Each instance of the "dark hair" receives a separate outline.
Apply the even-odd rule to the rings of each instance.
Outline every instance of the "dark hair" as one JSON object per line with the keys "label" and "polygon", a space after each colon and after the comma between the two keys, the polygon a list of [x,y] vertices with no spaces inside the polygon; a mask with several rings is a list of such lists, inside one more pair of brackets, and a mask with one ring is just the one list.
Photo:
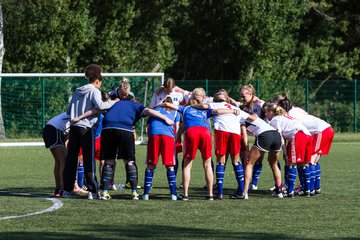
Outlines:
{"label": "dark hair", "polygon": [[94,81],[98,80],[102,81],[102,77],[101,73],[103,72],[103,68],[96,64],[89,64],[85,69],[85,76],[89,81],[91,83],[96,82]]}
{"label": "dark hair", "polygon": [[164,81],[163,85],[165,89],[173,89],[175,86],[175,80],[173,78],[169,77]]}
{"label": "dark hair", "polygon": [[105,102],[109,100],[110,98],[110,94],[109,96],[108,92],[104,91],[101,92],[102,100],[104,102]]}
{"label": "dark hair", "polygon": [[288,95],[284,95],[282,96],[283,98],[278,101],[277,105],[281,107],[287,112],[289,112],[292,108],[293,107],[290,101],[287,96]]}

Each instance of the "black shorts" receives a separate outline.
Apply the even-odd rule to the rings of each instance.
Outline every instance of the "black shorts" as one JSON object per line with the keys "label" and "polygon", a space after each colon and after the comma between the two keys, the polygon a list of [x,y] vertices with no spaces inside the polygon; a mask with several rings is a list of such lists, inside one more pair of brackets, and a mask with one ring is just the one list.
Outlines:
{"label": "black shorts", "polygon": [[61,146],[65,147],[65,141],[66,139],[63,133],[64,132],[62,132],[51,125],[45,125],[44,129],[43,130],[43,138],[45,145],[45,147],[51,149]]}
{"label": "black shorts", "polygon": [[271,131],[266,131],[262,133],[255,139],[255,143],[254,144],[259,150],[264,152],[275,151],[280,151],[282,145],[281,136],[279,132],[274,130],[269,130]]}
{"label": "black shorts", "polygon": [[128,131],[119,129],[103,129],[101,135],[101,153],[102,159],[107,160],[118,159],[122,159],[130,161],[135,161],[135,143],[134,134],[132,131]]}

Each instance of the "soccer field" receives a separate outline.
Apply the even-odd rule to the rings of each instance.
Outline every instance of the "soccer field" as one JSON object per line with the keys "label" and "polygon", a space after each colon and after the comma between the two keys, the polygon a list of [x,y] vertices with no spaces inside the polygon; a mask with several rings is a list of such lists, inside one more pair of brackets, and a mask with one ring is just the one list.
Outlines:
{"label": "soccer field", "polygon": [[[227,197],[222,201],[206,201],[203,187],[205,182],[200,159],[197,159],[193,168],[189,195],[190,201],[170,201],[164,167],[158,166],[155,175],[154,184],[149,201],[131,201],[130,190],[120,190],[112,192],[113,199],[109,201],[78,199],[59,199],[64,205],[55,211],[10,219],[5,219],[10,216],[24,215],[30,213],[40,212],[51,207],[54,203],[42,197],[52,194],[54,186],[52,170],[54,161],[49,150],[42,147],[34,147],[0,148],[0,239],[141,239],[145,238],[152,239],[360,239],[360,213],[358,149],[360,149],[360,141],[345,142],[341,136],[334,142],[330,155],[321,159],[322,173],[322,193],[311,198],[301,197],[278,199],[272,198],[269,189],[273,184],[270,168],[265,164],[259,183],[259,190],[250,192],[249,200],[232,200]],[[136,152],[139,169],[139,184],[143,184],[145,152],[147,146],[137,146]],[[225,195],[232,193],[236,186],[236,182],[232,167],[227,167],[225,179]],[[116,183],[124,183],[125,171],[122,162],[118,162],[116,173]],[[29,193],[41,195],[18,195],[13,193]],[[178,176],[178,184],[182,180]],[[355,134],[352,139],[358,138]]]}

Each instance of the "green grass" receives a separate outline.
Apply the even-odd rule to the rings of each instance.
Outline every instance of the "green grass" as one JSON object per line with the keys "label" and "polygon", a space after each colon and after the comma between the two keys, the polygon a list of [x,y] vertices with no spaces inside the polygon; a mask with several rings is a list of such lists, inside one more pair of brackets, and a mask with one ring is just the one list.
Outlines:
{"label": "green grass", "polygon": [[[321,161],[323,173],[322,178],[322,194],[310,198],[296,197],[292,199],[278,199],[272,198],[268,189],[273,183],[269,166],[265,166],[259,182],[260,190],[250,193],[249,200],[233,200],[226,198],[222,201],[205,201],[204,177],[200,159],[196,160],[193,166],[190,194],[189,202],[170,201],[164,167],[160,164],[156,172],[150,201],[131,201],[129,189],[113,192],[111,201],[105,201],[81,199],[60,199],[65,205],[57,211],[29,217],[7,220],[0,220],[0,239],[143,239],[250,239],[360,239],[359,227],[360,205],[358,173],[359,159],[357,155],[360,142],[344,142],[336,141],[329,156],[325,156]],[[42,147],[24,147],[12,148],[0,148],[0,190],[25,193],[51,194],[54,186],[52,173],[53,161],[50,151]],[[0,217],[39,211],[50,207],[52,203],[42,198],[10,195],[6,193],[0,193]],[[136,150],[141,185],[143,181],[144,163],[146,146],[138,146]],[[230,194],[236,185],[233,169],[229,167],[226,172],[225,183],[225,194]],[[125,176],[123,162],[118,162],[116,177],[116,183],[123,183]]]}

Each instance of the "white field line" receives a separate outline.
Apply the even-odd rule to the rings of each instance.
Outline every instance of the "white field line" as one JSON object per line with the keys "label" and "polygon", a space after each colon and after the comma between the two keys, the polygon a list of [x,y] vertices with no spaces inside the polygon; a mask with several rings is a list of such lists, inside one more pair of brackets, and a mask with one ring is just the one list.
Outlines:
{"label": "white field line", "polygon": [[37,215],[50,212],[55,211],[63,206],[63,202],[62,202],[58,199],[54,198],[50,198],[39,195],[28,193],[16,193],[4,191],[0,191],[0,193],[8,193],[11,195],[28,196],[44,198],[45,199],[52,202],[53,204],[52,206],[46,209],[40,211],[29,213],[11,216],[0,217],[0,220],[4,220],[11,219],[26,217]]}

